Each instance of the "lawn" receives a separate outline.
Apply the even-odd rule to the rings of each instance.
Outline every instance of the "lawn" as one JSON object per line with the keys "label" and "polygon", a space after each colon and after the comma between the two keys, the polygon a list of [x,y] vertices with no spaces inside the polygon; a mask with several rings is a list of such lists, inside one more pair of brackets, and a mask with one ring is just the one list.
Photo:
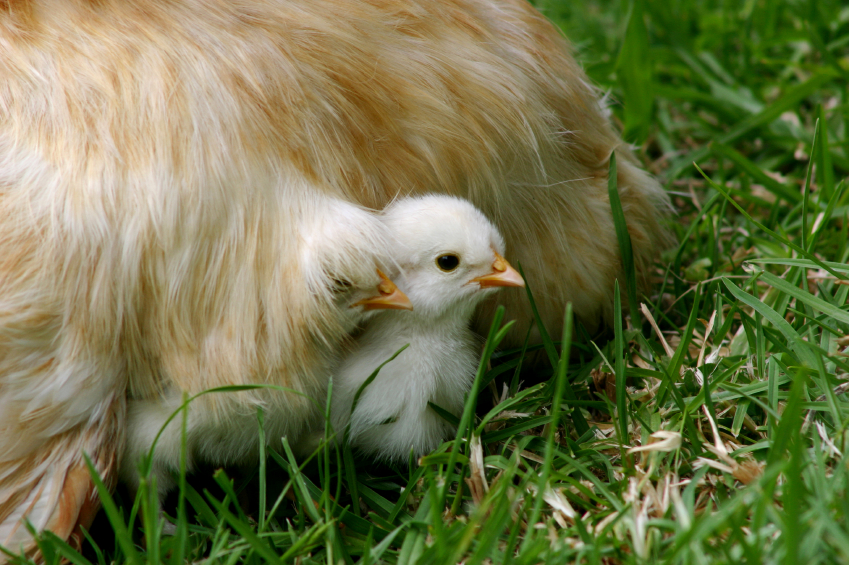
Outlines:
{"label": "lawn", "polygon": [[[203,488],[194,478],[166,508],[176,522],[176,535],[164,535],[148,497],[133,505],[124,492],[105,500],[93,546],[80,555],[49,536],[42,543],[47,563],[65,557],[76,563],[245,562],[450,564],[849,563],[849,433],[849,338],[848,193],[844,179],[849,171],[849,9],[836,0],[596,1],[535,0],[536,5],[565,31],[590,77],[606,92],[608,106],[647,168],[664,182],[676,207],[671,226],[679,243],[658,262],[652,295],[640,297],[607,334],[589,337],[579,326],[525,351],[494,351],[505,320],[493,328],[456,440],[406,468],[377,467],[354,459],[349,450],[325,449],[304,465],[287,453],[271,453],[257,469],[217,471]],[[144,533],[127,525],[144,515]],[[529,372],[525,358],[544,360]],[[632,287],[620,280],[623,295]]]}

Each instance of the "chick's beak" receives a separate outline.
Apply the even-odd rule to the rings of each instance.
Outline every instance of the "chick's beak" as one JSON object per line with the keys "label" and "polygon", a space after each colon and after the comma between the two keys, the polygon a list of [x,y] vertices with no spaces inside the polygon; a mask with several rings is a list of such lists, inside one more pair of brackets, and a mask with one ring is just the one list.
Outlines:
{"label": "chick's beak", "polygon": [[492,265],[492,273],[472,279],[469,283],[476,282],[483,288],[488,287],[524,287],[525,283],[520,274],[497,252],[495,252],[495,260]]}
{"label": "chick's beak", "polygon": [[358,301],[350,307],[363,306],[365,310],[392,309],[413,310],[412,304],[407,296],[383,273],[378,268],[377,273],[381,280],[377,287],[377,295]]}

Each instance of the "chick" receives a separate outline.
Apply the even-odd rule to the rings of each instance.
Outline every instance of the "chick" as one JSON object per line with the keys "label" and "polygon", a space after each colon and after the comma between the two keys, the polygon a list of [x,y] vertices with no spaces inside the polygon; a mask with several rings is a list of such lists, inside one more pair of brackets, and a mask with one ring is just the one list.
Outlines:
{"label": "chick", "polygon": [[[397,282],[415,307],[411,312],[384,312],[371,319],[335,373],[332,392],[332,423],[337,434],[342,434],[350,421],[349,443],[366,453],[387,460],[406,461],[411,451],[418,456],[434,449],[455,432],[454,428],[427,406],[431,402],[459,416],[475,372],[480,351],[476,337],[468,325],[477,305],[501,287],[523,287],[524,283],[520,275],[504,260],[505,246],[502,236],[483,214],[467,201],[452,197],[435,195],[400,200],[387,208],[382,217],[392,239],[393,258],[402,269]],[[356,393],[372,372],[405,344],[410,345],[400,356],[383,367],[376,378],[361,395],[352,414],[351,409]]]}

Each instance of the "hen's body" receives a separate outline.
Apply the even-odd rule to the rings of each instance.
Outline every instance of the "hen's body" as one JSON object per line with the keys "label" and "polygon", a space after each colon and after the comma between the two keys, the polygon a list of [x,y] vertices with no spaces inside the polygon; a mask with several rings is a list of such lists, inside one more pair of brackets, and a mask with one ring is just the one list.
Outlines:
{"label": "hen's body", "polygon": [[[310,289],[298,249],[298,221],[326,212],[318,195],[326,194],[380,209],[398,193],[446,192],[466,197],[492,219],[523,266],[544,318],[554,332],[567,299],[589,325],[612,311],[612,281],[621,268],[606,192],[608,157],[617,151],[620,189],[638,267],[643,274],[664,236],[656,218],[666,199],[657,183],[642,172],[599,110],[596,95],[555,29],[523,0],[252,0],[234,3],[228,0],[0,0],[0,542],[16,545],[26,537],[15,518],[28,511],[38,530],[49,527],[63,535],[85,520],[92,490],[79,472],[85,449],[101,472],[110,476],[123,435],[125,395],[150,400],[171,385],[190,393],[225,384],[274,383],[310,393],[322,390],[328,363],[344,332],[330,304]],[[263,392],[208,396],[194,409],[227,412],[254,402],[277,403],[290,413],[293,434],[313,409],[302,397]],[[485,328],[495,302],[505,303],[519,322],[518,340],[532,320],[519,291],[511,289],[489,301],[478,321]]]}

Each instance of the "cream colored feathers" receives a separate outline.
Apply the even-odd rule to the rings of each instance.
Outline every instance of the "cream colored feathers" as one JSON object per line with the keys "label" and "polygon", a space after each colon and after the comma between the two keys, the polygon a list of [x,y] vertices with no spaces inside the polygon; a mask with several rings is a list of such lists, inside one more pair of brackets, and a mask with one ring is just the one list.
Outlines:
{"label": "cream colored feathers", "polygon": [[[473,378],[480,353],[479,344],[469,326],[475,307],[500,287],[524,287],[521,277],[504,259],[504,241],[492,224],[467,201],[447,196],[428,196],[399,200],[386,210],[382,218],[388,229],[393,258],[402,269],[396,280],[413,305],[413,311],[380,313],[369,321],[338,369],[334,371],[331,420],[337,437],[343,437],[350,422],[349,442],[361,451],[380,458],[406,462],[411,452],[417,457],[434,449],[455,433],[454,428],[427,405],[430,401],[459,417]],[[372,372],[404,345],[410,345],[398,357],[383,367],[373,382],[362,392],[352,414],[351,409],[358,392]]]}
{"label": "cream colored feathers", "polygon": [[[609,155],[616,151],[619,168],[618,184],[641,279],[666,238],[657,217],[668,204],[660,186],[644,172],[599,110],[596,94],[555,28],[523,0],[63,0],[0,0],[0,494],[0,538],[12,529],[36,485],[51,481],[44,494],[68,487],[64,501],[86,501],[91,489],[75,479],[84,448],[104,474],[111,474],[123,436],[125,398],[155,399],[175,388],[193,393],[224,384],[271,383],[309,393],[323,390],[326,373],[349,326],[330,297],[313,291],[298,234],[303,219],[323,216],[328,197],[381,209],[397,196],[439,192],[466,197],[490,218],[523,266],[549,330],[556,335],[566,300],[589,327],[612,314],[612,281],[622,270],[606,192]],[[310,404],[294,395],[247,392],[236,395],[208,395],[201,406],[227,427],[228,417],[260,402],[287,409],[287,428],[296,431],[313,412]],[[509,288],[485,301],[477,323],[486,328],[496,303],[504,303],[519,323],[513,337],[520,340],[532,321],[521,292]],[[56,496],[45,494],[39,528],[61,514]],[[341,247],[338,260],[353,258]]]}
{"label": "cream colored feathers", "polygon": [[[253,461],[259,456],[258,409],[263,411],[267,444],[281,451],[281,438],[285,436],[294,441],[307,429],[320,420],[324,405],[321,401],[337,343],[330,341],[330,336],[338,335],[340,327],[346,334],[380,309],[411,309],[410,301],[377,268],[390,269],[394,266],[387,253],[389,245],[382,223],[374,216],[356,206],[334,199],[316,198],[322,205],[297,220],[298,264],[302,268],[303,279],[295,290],[305,290],[319,303],[331,304],[334,309],[331,326],[314,328],[314,348],[326,351],[327,358],[323,365],[313,365],[313,371],[324,370],[311,383],[301,374],[291,374],[291,384],[280,385],[282,379],[254,379],[255,383],[285,386],[292,392],[264,389],[243,393],[212,393],[193,399],[188,408],[186,442],[189,470],[196,459],[219,465]],[[120,470],[121,479],[133,487],[138,487],[139,461],[149,453],[158,435],[153,458],[153,469],[161,496],[172,486],[171,476],[180,470],[181,443],[181,417],[169,419],[182,405],[184,392],[188,395],[197,394],[174,378],[161,393],[149,398],[131,396],[128,405],[127,434]]]}

